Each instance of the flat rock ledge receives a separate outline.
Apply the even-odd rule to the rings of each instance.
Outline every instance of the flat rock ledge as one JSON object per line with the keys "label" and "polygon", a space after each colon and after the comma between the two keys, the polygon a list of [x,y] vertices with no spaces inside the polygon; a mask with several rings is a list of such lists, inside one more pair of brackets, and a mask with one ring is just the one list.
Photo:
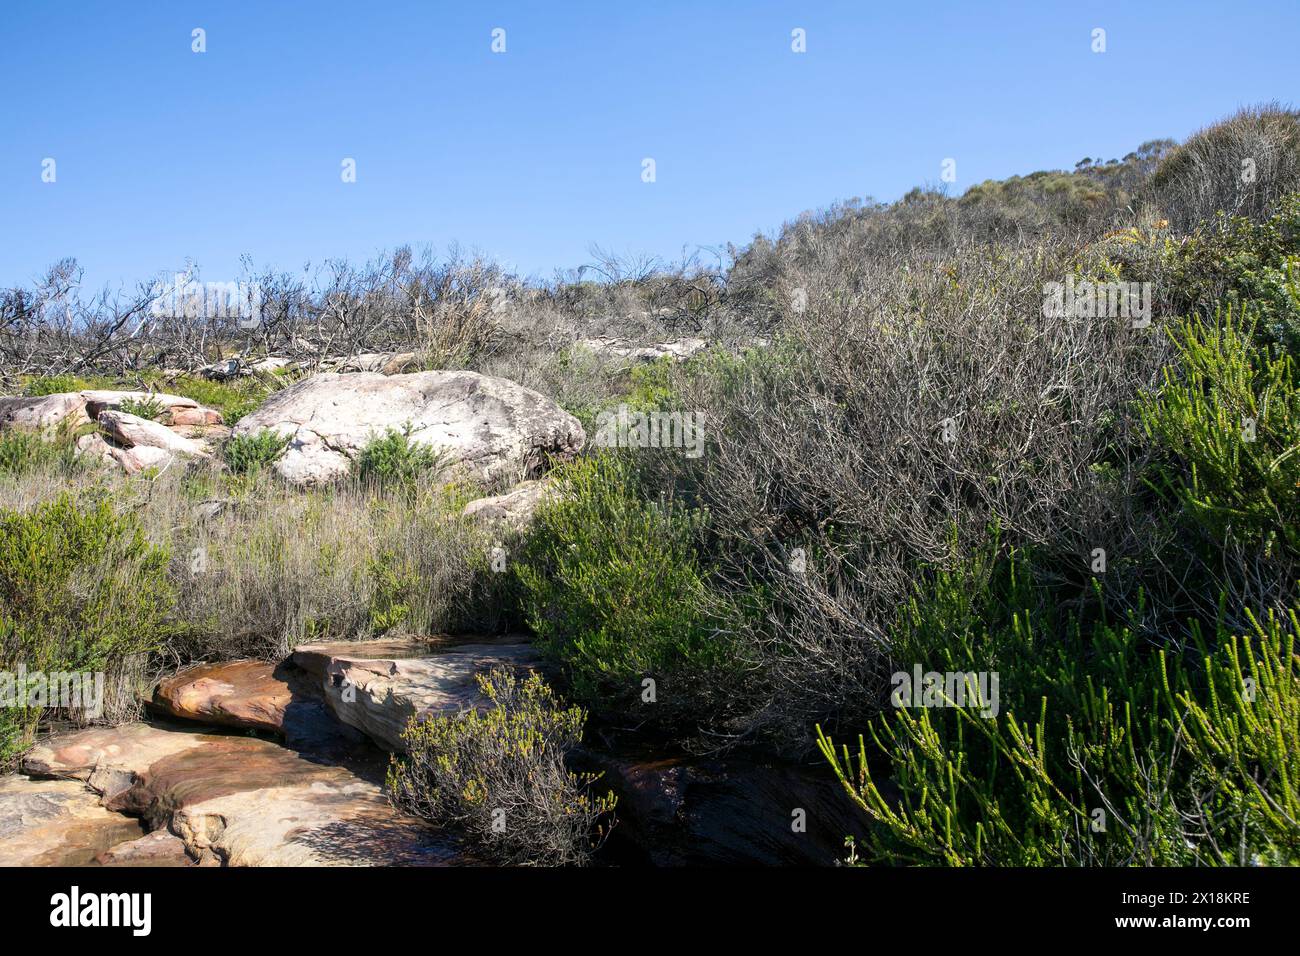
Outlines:
{"label": "flat rock ledge", "polygon": [[451,715],[486,706],[475,677],[499,666],[523,671],[540,666],[540,657],[531,645],[518,638],[503,638],[490,642],[440,646],[412,639],[299,646],[292,658],[297,665],[319,679],[329,708],[340,721],[363,732],[384,749],[398,753],[405,749],[401,736],[411,718]]}
{"label": "flat rock ledge", "polygon": [[[176,845],[159,836],[149,845],[123,846],[139,839],[163,831],[180,841],[189,860],[200,865],[264,866],[447,865],[463,860],[456,840],[389,806],[376,775],[324,762],[263,739],[205,731],[193,732],[136,723],[115,728],[94,728],[54,738],[32,749],[21,766],[28,778],[10,777],[0,795],[0,820],[11,820],[8,839],[0,840],[15,863],[23,860],[11,846],[30,847],[24,857],[35,865],[67,859],[69,842],[81,847],[77,860],[84,863],[113,850],[101,863],[123,863],[128,857],[161,856],[177,864]],[[36,786],[47,788],[68,806],[69,820],[84,820],[121,838],[91,837],[75,831],[63,841],[52,840],[44,819],[25,810],[26,792]],[[121,831],[111,831],[108,820],[120,820]]]}

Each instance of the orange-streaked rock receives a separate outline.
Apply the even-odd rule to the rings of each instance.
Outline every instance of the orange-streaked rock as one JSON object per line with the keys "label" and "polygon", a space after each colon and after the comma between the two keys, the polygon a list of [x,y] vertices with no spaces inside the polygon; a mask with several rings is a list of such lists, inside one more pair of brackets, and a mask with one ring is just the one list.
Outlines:
{"label": "orange-streaked rock", "polygon": [[257,729],[283,734],[286,709],[294,697],[287,681],[275,675],[276,665],[254,660],[240,660],[213,664],[205,664],[184,670],[160,683],[153,696],[152,706],[173,716],[218,725]]}

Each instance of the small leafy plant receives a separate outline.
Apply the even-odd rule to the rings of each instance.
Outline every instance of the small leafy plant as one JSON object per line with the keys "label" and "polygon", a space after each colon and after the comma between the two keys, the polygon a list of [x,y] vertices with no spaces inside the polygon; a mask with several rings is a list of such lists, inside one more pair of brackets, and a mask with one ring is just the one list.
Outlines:
{"label": "small leafy plant", "polygon": [[383,485],[410,485],[423,478],[435,476],[445,468],[448,457],[436,449],[411,439],[412,428],[409,424],[400,429],[389,428],[381,435],[372,438],[353,462],[354,475],[362,482]]}
{"label": "small leafy plant", "polygon": [[290,438],[270,430],[264,430],[253,434],[234,435],[226,442],[223,452],[224,461],[235,475],[245,475],[252,474],[273,463],[286,448]]}
{"label": "small leafy plant", "polygon": [[484,853],[501,864],[584,865],[610,832],[614,795],[594,796],[589,791],[597,776],[568,771],[564,757],[581,742],[586,713],[579,707],[563,707],[549,687],[536,673],[522,680],[508,669],[498,668],[476,678],[488,705],[485,710],[429,719],[412,718],[403,735],[409,754],[393,758],[386,784],[393,804],[440,826],[461,826]]}

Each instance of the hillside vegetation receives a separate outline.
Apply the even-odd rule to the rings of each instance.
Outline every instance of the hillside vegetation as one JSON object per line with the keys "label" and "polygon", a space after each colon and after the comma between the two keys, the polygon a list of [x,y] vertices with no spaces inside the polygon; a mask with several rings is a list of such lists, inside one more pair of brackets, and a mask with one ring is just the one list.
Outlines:
{"label": "hillside vegetation", "polygon": [[[1180,144],[1158,139],[1121,158],[976,185],[958,197],[919,188],[891,205],[856,200],[803,216],[713,262],[598,261],[547,283],[528,283],[480,260],[398,251],[364,267],[335,262],[321,273],[250,275],[265,295],[259,323],[152,315],[149,296],[78,299],[73,262],[59,263],[40,286],[0,292],[0,373],[6,394],[46,394],[107,385],[166,389],[239,419],[275,391],[345,355],[413,352],[414,368],[467,369],[511,379],[554,399],[586,426],[588,449],[550,473],[558,493],[526,528],[491,532],[463,516],[464,503],[501,487],[436,481],[438,457],[395,433],[379,436],[347,481],[308,490],[289,489],[267,465],[280,451],[270,439],[230,439],[220,459],[128,477],[93,468],[70,452],[72,437],[0,432],[0,669],[39,659],[45,668],[107,667],[118,692],[107,719],[121,719],[149,679],[193,661],[280,655],[304,640],[405,633],[530,631],[553,667],[558,691],[602,726],[676,752],[748,752],[817,763],[869,822],[870,838],[844,850],[853,863],[967,865],[1296,865],[1300,859],[1300,115],[1273,104],[1228,117]],[[596,447],[601,415],[617,410],[698,413],[704,449]],[[286,357],[293,368],[213,383],[196,370],[228,358]],[[629,362],[600,343],[638,346],[690,338],[708,343],[687,358]],[[0,760],[18,754],[49,715],[24,711],[0,727]],[[1051,313],[1051,288],[1102,290],[1082,312]],[[898,697],[903,677],[959,674],[915,699]],[[196,505],[220,501],[217,517],[196,518]],[[437,803],[403,780],[407,801]],[[199,548],[211,573],[190,571]]]}

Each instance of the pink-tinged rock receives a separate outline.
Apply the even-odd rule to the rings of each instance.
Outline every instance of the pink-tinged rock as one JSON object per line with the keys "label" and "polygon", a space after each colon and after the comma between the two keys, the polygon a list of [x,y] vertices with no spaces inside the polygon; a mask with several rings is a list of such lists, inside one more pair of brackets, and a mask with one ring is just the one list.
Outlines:
{"label": "pink-tinged rock", "polygon": [[94,860],[98,865],[110,867],[189,867],[197,864],[186,851],[184,840],[166,830],[156,830],[148,835],[115,846],[99,854]]}
{"label": "pink-tinged rock", "polygon": [[89,458],[109,464],[116,463],[117,459],[113,455],[113,448],[99,432],[92,432],[78,438],[75,443],[78,453]]}
{"label": "pink-tinged rock", "polygon": [[114,390],[87,390],[79,393],[86,406],[87,414],[92,420],[98,418],[102,411],[119,409],[127,402],[137,403],[146,402],[156,403],[166,409],[189,408],[199,407],[196,401],[182,396],[142,391]]}
{"label": "pink-tinged rock", "polygon": [[134,723],[111,727],[95,727],[46,739],[28,751],[21,762],[22,771],[30,776],[87,781],[95,771],[117,771],[136,776],[161,758],[203,745],[210,732],[206,730],[182,731],[164,729],[146,723]]}
{"label": "pink-tinged rock", "polygon": [[168,414],[168,423],[172,426],[203,426],[220,425],[224,422],[220,412],[214,409],[203,407],[177,407],[171,409]]}
{"label": "pink-tinged rock", "polygon": [[79,866],[89,864],[98,855],[121,843],[137,839],[143,831],[139,821],[102,807],[97,796],[80,783],[72,780],[33,780],[18,776],[0,777],[0,866]]}
{"label": "pink-tinged rock", "polygon": [[109,453],[113,460],[128,474],[136,474],[147,468],[164,468],[174,460],[174,454],[164,449],[146,446],[127,448],[109,445]]}
{"label": "pink-tinged rock", "polygon": [[[188,856],[202,865],[442,865],[462,860],[458,844],[452,837],[392,808],[382,791],[380,767],[331,764],[260,738],[216,733],[193,734],[141,724],[115,728],[95,728],[51,740],[31,752],[23,763],[26,771],[83,778],[100,794],[105,807],[141,817],[152,830],[165,829],[181,838]],[[91,857],[107,848],[99,845]]]}

